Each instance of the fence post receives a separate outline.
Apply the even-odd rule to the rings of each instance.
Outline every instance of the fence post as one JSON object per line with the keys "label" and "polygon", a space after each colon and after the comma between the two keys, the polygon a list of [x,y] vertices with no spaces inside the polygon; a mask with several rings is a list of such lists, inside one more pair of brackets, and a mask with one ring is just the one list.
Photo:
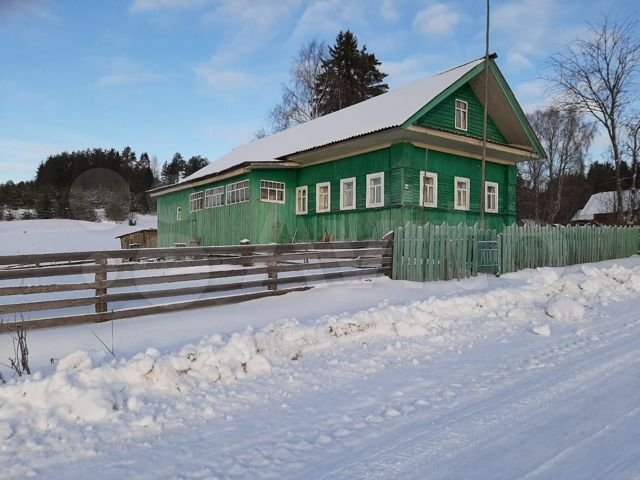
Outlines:
{"label": "fence post", "polygon": [[107,273],[105,269],[107,262],[107,256],[100,255],[96,257],[95,263],[98,268],[95,274],[95,281],[97,285],[95,293],[96,297],[98,297],[98,301],[95,306],[95,313],[103,313],[107,312],[107,303],[99,297],[106,295],[107,291],[105,284],[107,277]]}
{"label": "fence post", "polygon": [[[253,253],[250,249],[248,249],[241,251],[243,252],[239,255],[242,257],[250,257],[254,254]],[[253,265],[254,263],[252,259],[248,258],[241,263],[241,265],[245,267],[249,267]],[[242,239],[239,243],[244,246],[248,246],[251,244],[250,240],[246,239]]]}
{"label": "fence post", "polygon": [[391,262],[385,268],[384,275],[392,279],[393,275],[393,262],[394,240],[394,231],[391,231],[384,235],[382,239],[385,243],[382,248],[391,248],[391,254],[383,254],[382,257],[383,263],[386,259]]}
{"label": "fence post", "polygon": [[269,261],[267,264],[267,276],[269,280],[274,280],[274,282],[268,284],[268,290],[273,291],[277,291],[277,280],[278,276],[277,269],[277,262],[273,261]]}

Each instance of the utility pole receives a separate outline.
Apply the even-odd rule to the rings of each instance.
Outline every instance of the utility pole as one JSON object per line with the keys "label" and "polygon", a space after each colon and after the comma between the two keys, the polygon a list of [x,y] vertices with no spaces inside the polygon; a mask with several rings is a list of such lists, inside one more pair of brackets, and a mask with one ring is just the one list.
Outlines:
{"label": "utility pole", "polygon": [[490,25],[489,21],[490,17],[490,0],[486,0],[486,20],[485,43],[485,57],[484,62],[485,66],[484,75],[484,101],[483,124],[482,154],[481,167],[481,184],[480,221],[480,228],[484,230],[485,224],[485,178],[486,154],[487,142],[487,129],[488,107],[488,91],[489,69],[489,29]]}

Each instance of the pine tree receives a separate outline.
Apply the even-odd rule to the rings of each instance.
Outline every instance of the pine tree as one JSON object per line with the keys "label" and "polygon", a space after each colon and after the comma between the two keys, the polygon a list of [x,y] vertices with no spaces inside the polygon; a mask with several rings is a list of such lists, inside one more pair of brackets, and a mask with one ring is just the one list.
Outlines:
{"label": "pine tree", "polygon": [[318,99],[320,115],[325,115],[384,93],[388,90],[388,84],[382,83],[387,75],[379,70],[380,61],[372,54],[367,52],[366,45],[358,50],[358,40],[351,31],[341,32],[337,36],[335,45],[329,48],[329,57],[323,61],[322,72],[318,75],[316,83],[316,90],[324,92],[322,98]]}
{"label": "pine tree", "polygon": [[161,173],[161,177],[164,184],[173,184],[178,182],[184,175],[186,163],[180,153],[175,153],[171,161],[163,164]]}
{"label": "pine tree", "polygon": [[209,164],[208,158],[204,158],[199,155],[195,156],[192,156],[187,162],[185,166],[184,175],[186,177],[196,172]]}

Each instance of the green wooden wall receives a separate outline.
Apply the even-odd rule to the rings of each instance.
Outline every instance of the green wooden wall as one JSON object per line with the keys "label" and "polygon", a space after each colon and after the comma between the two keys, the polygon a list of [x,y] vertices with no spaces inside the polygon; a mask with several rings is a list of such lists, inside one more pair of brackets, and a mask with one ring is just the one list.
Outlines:
{"label": "green wooden wall", "polygon": [[[326,235],[335,240],[349,240],[379,238],[389,231],[408,222],[424,223],[473,224],[479,220],[480,196],[480,161],[436,151],[426,151],[409,143],[400,143],[387,148],[294,170],[272,169],[261,169],[223,181],[160,196],[158,200],[159,246],[171,246],[176,242],[189,243],[193,237],[200,237],[203,245],[235,244],[246,237],[253,243],[262,243],[322,240]],[[486,174],[487,180],[499,183],[499,213],[485,213],[486,228],[500,229],[515,222],[516,166],[487,163]],[[251,198],[249,202],[189,212],[189,194],[249,178]],[[422,169],[438,173],[438,208],[419,207],[419,173]],[[366,174],[384,172],[384,208],[366,208]],[[471,179],[471,210],[459,211],[453,208],[454,182],[455,175]],[[271,180],[285,182],[285,204],[260,202],[260,180]],[[356,210],[340,211],[340,179],[356,177]],[[316,213],[316,184],[329,181],[331,185],[331,212]],[[308,214],[295,215],[295,188],[304,185],[308,187]],[[182,207],[183,221],[176,221],[176,209]]]}
{"label": "green wooden wall", "polygon": [[[416,125],[433,128],[480,139],[483,137],[483,106],[468,83],[458,89],[415,122]],[[468,127],[467,131],[455,129],[455,100],[457,99],[468,102]],[[507,144],[506,139],[496,126],[492,118],[488,115],[487,128],[487,140],[501,144]]]}

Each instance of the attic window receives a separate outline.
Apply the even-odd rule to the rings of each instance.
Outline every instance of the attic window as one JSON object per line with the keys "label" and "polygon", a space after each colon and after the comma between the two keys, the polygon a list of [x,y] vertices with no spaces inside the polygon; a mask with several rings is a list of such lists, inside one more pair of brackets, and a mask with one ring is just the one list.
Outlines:
{"label": "attic window", "polygon": [[462,130],[467,131],[468,125],[468,103],[464,101],[456,99],[455,102],[455,128]]}

